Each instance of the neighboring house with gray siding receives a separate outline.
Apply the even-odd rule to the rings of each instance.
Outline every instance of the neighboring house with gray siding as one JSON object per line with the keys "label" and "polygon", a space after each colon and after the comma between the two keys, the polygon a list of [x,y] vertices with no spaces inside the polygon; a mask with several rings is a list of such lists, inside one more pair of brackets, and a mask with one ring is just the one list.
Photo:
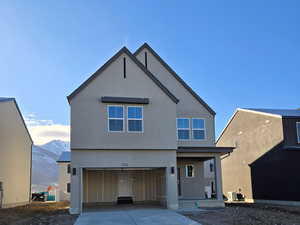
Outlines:
{"label": "neighboring house with gray siding", "polygon": [[300,110],[259,109],[237,109],[226,127],[217,141],[217,146],[226,146],[230,145],[235,146],[234,152],[228,157],[222,158],[223,189],[226,196],[230,192],[238,192],[240,188],[243,195],[244,193],[246,201],[267,202],[271,202],[285,204],[296,204],[300,205],[300,178],[299,174],[300,166],[299,162],[300,154]]}
{"label": "neighboring house with gray siding", "polygon": [[14,98],[0,98],[0,208],[5,208],[29,204],[31,197],[31,176],[32,146],[33,142],[24,121],[16,101]]}
{"label": "neighboring house with gray siding", "polygon": [[[71,109],[71,164],[72,168],[71,183],[71,213],[80,213],[83,207],[95,204],[113,204],[124,201],[147,204],[160,204],[172,209],[188,204],[193,206],[197,203],[204,207],[215,206],[224,206],[222,194],[221,165],[220,159],[221,155],[231,152],[233,147],[215,147],[215,112],[172,70],[149,45],[144,44],[133,54],[125,47],[118,52],[70,95],[68,99]],[[204,171],[210,167],[205,165],[206,161],[213,165],[212,173]]]}
{"label": "neighboring house with gray siding", "polygon": [[71,184],[71,152],[69,151],[64,151],[66,152],[62,152],[58,160],[57,159],[58,167],[58,190],[59,192],[58,197],[58,201],[68,201],[70,200]]}

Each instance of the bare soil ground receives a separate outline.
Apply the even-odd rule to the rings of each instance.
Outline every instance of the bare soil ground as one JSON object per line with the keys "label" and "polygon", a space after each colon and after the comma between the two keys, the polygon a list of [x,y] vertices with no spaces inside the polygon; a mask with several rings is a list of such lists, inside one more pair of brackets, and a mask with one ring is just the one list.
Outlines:
{"label": "bare soil ground", "polygon": [[6,209],[0,209],[0,225],[73,225],[77,217],[76,215],[70,215],[68,211],[69,205],[67,202],[51,203],[37,202],[33,202],[32,204],[24,206]]}
{"label": "bare soil ground", "polygon": [[261,204],[234,203],[225,205],[228,207],[224,208],[225,209],[209,210],[205,212],[187,213],[183,214],[196,221],[197,221],[203,225],[300,225],[300,207],[290,206],[285,206],[273,205]]}

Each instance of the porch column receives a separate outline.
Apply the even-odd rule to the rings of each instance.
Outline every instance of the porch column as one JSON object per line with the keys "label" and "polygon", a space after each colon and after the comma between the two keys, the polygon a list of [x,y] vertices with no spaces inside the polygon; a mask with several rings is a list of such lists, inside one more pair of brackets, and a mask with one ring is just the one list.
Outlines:
{"label": "porch column", "polygon": [[171,167],[167,167],[165,168],[166,184],[166,196],[167,208],[170,209],[178,209],[178,199],[177,180],[177,168],[178,167],[174,166],[174,172],[172,175]]}
{"label": "porch column", "polygon": [[70,200],[71,198],[70,213],[73,214],[80,214],[82,209],[81,202],[81,168],[75,167],[72,166],[71,177],[71,193]]}
{"label": "porch column", "polygon": [[214,160],[215,168],[216,182],[216,186],[217,198],[218,200],[222,200],[223,202],[223,198],[222,181],[222,175],[221,164],[221,160],[219,155],[215,156]]}

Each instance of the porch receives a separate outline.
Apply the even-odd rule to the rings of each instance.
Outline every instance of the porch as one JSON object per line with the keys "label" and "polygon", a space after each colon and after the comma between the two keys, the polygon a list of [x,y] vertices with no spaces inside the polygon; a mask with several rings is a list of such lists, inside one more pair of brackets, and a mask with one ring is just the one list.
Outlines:
{"label": "porch", "polygon": [[221,207],[225,206],[223,198],[221,166],[221,157],[233,151],[233,148],[227,147],[222,148],[213,146],[211,147],[179,147],[177,151],[177,168],[178,198],[179,208],[200,208]]}

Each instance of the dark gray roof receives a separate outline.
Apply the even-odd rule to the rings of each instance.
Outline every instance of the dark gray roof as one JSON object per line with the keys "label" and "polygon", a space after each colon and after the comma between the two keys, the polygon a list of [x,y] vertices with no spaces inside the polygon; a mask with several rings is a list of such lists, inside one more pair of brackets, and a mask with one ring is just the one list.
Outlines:
{"label": "dark gray roof", "polygon": [[215,115],[216,114],[214,110],[196,93],[194,92],[190,86],[186,84],[182,78],[163,60],[147,43],[144,43],[139,49],[138,48],[134,54],[134,56],[136,56],[145,48],[149,50],[156,58],[174,77],[179,83],[181,83],[184,88],[201,104],[213,115]]}
{"label": "dark gray roof", "polygon": [[18,112],[20,116],[24,126],[31,142],[33,143],[33,141],[29,131],[26,125],[25,121],[23,117],[20,109],[17,103],[15,98],[11,97],[0,97],[0,102],[7,102],[11,101],[14,102],[15,105]]}
{"label": "dark gray roof", "polygon": [[211,146],[195,147],[191,147],[179,146],[177,150],[178,153],[218,153],[225,154],[233,152],[233,149],[236,147],[223,147]]}
{"label": "dark gray roof", "polygon": [[64,153],[63,151],[57,161],[58,162],[70,162],[71,160],[71,152],[69,151],[64,151]]}
{"label": "dark gray roof", "polygon": [[148,70],[146,69],[142,63],[138,61],[136,57],[125,47],[124,47],[118,52],[101,67],[84,82],[67,97],[68,101],[70,102],[73,97],[74,97],[84,88],[97,77],[113,62],[122,54],[124,53],[128,55],[131,60],[141,69],[142,69],[147,76],[162,90],[165,94],[171,98],[171,100],[177,104],[179,101],[160,81]]}
{"label": "dark gray roof", "polygon": [[14,101],[15,99],[16,98],[6,97],[0,97],[0,102]]}
{"label": "dark gray roof", "polygon": [[294,109],[271,109],[255,108],[242,108],[242,109],[255,111],[260,112],[272,114],[281,116],[286,117],[300,117],[300,110]]}

